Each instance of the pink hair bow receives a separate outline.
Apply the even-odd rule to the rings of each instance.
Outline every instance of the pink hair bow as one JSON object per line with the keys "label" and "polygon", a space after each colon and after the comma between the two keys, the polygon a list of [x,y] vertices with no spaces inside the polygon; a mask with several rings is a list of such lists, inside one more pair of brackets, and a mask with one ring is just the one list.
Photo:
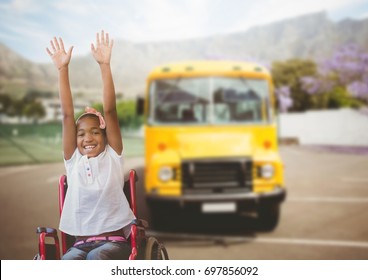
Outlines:
{"label": "pink hair bow", "polygon": [[100,126],[101,129],[105,129],[106,128],[106,124],[104,119],[101,113],[99,112],[95,109],[90,107],[86,107],[85,109],[85,113],[84,113],[78,118],[77,123],[79,119],[83,116],[88,114],[92,114],[95,115],[99,118]]}

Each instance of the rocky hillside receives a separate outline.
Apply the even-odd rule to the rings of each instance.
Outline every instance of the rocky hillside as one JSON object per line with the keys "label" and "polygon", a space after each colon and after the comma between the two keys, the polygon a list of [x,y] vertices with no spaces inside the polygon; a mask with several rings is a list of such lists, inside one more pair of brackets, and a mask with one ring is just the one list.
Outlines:
{"label": "rocky hillside", "polygon": [[[116,40],[113,55],[112,66],[117,92],[124,93],[124,97],[132,97],[143,93],[145,85],[145,77],[154,66],[165,62],[198,59],[218,59],[251,60],[268,64],[276,60],[283,60],[295,57],[317,59],[323,59],[332,53],[335,48],[347,43],[355,43],[368,51],[368,19],[360,20],[353,20],[347,19],[336,23],[329,20],[326,13],[320,12],[261,26],[256,26],[243,32],[215,36],[199,39],[167,42],[134,44],[126,41]],[[26,60],[0,44],[0,92],[21,86],[22,88],[33,87],[56,91],[56,72],[51,64],[36,64]],[[99,70],[91,56],[73,57],[71,64],[71,82],[74,93],[94,95],[100,91],[101,85],[99,74]]]}

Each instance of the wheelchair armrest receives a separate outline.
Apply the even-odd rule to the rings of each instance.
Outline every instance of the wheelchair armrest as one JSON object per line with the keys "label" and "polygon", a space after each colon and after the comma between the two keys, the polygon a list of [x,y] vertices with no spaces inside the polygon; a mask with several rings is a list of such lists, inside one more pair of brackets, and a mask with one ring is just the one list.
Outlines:
{"label": "wheelchair armrest", "polygon": [[[39,234],[39,259],[43,260],[48,259],[56,259],[56,260],[60,259],[60,248],[58,234],[56,229],[47,227],[38,227],[36,231],[37,234]],[[46,244],[46,238],[49,237],[53,239],[54,243],[52,244]]]}
{"label": "wheelchair armrest", "polygon": [[141,219],[136,219],[133,221],[133,225],[134,224],[141,227],[147,228],[149,227],[149,223],[145,220]]}
{"label": "wheelchair armrest", "polygon": [[57,230],[55,228],[43,227],[37,227],[36,233],[40,234],[41,233],[46,233],[46,235],[51,236],[57,235]]}

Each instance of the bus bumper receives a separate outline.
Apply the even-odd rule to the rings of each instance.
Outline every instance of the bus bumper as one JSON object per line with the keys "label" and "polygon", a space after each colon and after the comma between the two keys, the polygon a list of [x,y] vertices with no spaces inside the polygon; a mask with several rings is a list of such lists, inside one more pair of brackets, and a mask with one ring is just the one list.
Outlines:
{"label": "bus bumper", "polygon": [[270,204],[278,204],[284,201],[286,197],[286,188],[276,187],[275,189],[269,192],[257,193],[253,192],[235,193],[202,194],[197,193],[193,194],[184,194],[180,196],[164,196],[156,194],[147,194],[147,200],[150,205],[163,205],[161,204],[177,205],[182,208],[187,207],[191,207],[191,208],[199,206],[206,204],[217,203],[235,203],[237,211],[242,210],[256,210],[258,206]]}

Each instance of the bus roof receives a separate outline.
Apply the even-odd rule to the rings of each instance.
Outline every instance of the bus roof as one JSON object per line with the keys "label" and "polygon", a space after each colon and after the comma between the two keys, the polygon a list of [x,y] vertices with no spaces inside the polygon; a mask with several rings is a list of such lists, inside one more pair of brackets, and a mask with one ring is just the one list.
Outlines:
{"label": "bus roof", "polygon": [[243,75],[255,77],[260,77],[269,78],[270,76],[269,71],[264,67],[258,64],[254,63],[243,62],[235,61],[216,61],[204,60],[202,61],[187,61],[172,63],[164,64],[157,67],[152,70],[149,76],[149,79],[160,78],[166,77],[165,78],[181,76],[182,77],[204,76],[215,75],[236,76]]}

